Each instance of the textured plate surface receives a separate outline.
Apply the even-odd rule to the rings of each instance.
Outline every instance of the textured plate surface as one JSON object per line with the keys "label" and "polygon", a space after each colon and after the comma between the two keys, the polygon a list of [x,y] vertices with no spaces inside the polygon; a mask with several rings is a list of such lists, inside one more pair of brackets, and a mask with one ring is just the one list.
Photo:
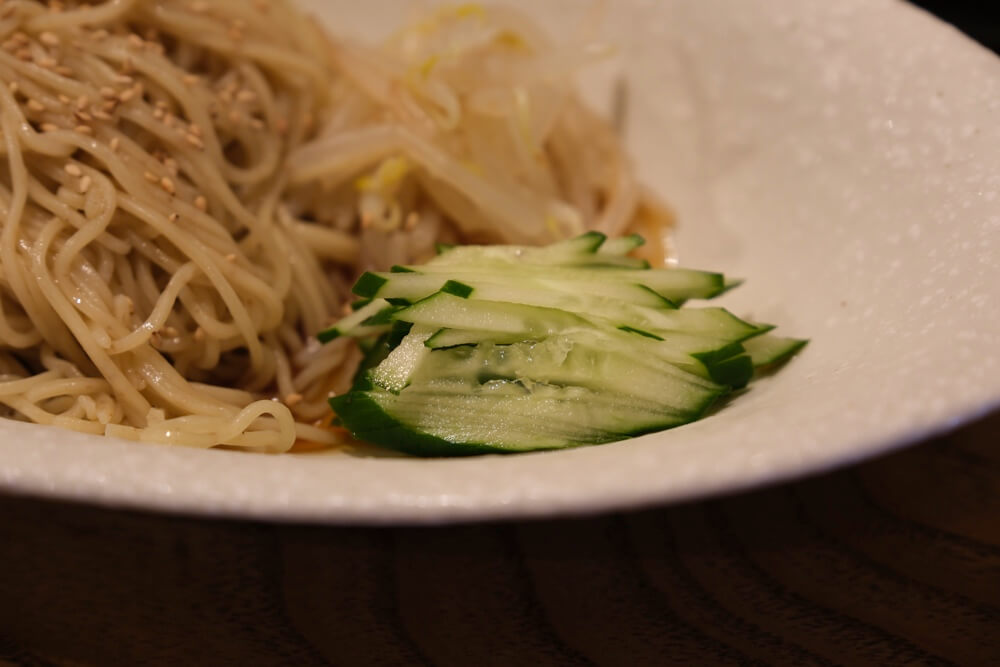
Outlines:
{"label": "textured plate surface", "polygon": [[[822,0],[624,0],[614,3],[604,32],[621,47],[618,57],[584,77],[589,99],[606,106],[614,75],[624,72],[630,93],[628,139],[644,176],[678,211],[682,263],[743,276],[748,281],[725,302],[738,313],[781,324],[782,332],[813,338],[805,352],[778,374],[703,422],[621,443],[565,452],[455,460],[363,459],[344,456],[271,456],[138,445],[0,420],[0,489],[109,504],[219,515],[334,522],[426,522],[571,513],[690,498],[830,468],[897,447],[980,414],[1000,402],[1000,60],[928,15],[893,0]],[[338,28],[366,35],[384,33],[398,22],[404,2],[311,1],[308,5]],[[550,26],[580,10],[576,0],[547,0],[532,10]]]}

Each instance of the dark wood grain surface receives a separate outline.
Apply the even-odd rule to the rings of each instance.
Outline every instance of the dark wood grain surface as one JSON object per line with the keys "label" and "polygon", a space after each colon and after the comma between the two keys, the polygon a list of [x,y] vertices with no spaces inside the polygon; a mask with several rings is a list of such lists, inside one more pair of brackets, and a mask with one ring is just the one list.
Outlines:
{"label": "dark wood grain surface", "polygon": [[679,506],[578,519],[423,528],[377,528],[270,525],[127,512],[0,495],[0,658],[17,665],[591,665],[1000,664],[1000,411],[959,431],[845,470],[748,493]]}

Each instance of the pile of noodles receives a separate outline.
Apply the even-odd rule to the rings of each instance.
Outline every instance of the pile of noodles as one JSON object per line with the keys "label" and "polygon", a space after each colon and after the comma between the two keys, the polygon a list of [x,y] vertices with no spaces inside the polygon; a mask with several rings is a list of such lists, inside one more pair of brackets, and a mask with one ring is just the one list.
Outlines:
{"label": "pile of noodles", "polygon": [[264,451],[285,451],[301,440],[330,445],[345,438],[329,424],[328,396],[348,387],[360,353],[346,340],[320,346],[313,336],[344,312],[351,281],[362,270],[427,259],[437,242],[546,242],[590,229],[643,232],[661,257],[666,214],[640,190],[614,131],[576,101],[568,82],[574,70],[594,57],[584,33],[556,45],[514,10],[465,6],[440,10],[374,47],[320,34],[315,21],[280,0],[112,0],[104,3],[4,0],[0,4],[0,401],[3,416],[136,440],[206,447],[224,445]]}

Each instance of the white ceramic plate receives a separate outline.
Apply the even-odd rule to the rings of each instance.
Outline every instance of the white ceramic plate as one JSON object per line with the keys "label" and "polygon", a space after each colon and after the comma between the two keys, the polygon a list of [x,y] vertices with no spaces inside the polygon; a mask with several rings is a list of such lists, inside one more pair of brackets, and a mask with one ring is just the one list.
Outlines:
{"label": "white ceramic plate", "polygon": [[[136,445],[10,422],[0,422],[0,488],[115,505],[220,515],[333,522],[425,522],[564,514],[672,501],[745,487],[857,461],[957,424],[998,404],[1000,390],[1000,60],[917,9],[889,0],[615,0],[606,33],[622,47],[621,56],[586,80],[591,99],[603,104],[616,69],[626,72],[631,97],[628,138],[646,179],[676,206],[682,227],[679,237],[683,263],[743,276],[748,280],[726,303],[740,313],[779,323],[784,332],[813,338],[810,347],[787,367],[706,421],[625,442],[565,452],[455,460],[361,459],[342,456],[269,456]],[[397,21],[403,2],[312,1],[316,12],[367,34],[384,33]],[[537,2],[537,14],[552,27],[581,10],[577,0]]]}

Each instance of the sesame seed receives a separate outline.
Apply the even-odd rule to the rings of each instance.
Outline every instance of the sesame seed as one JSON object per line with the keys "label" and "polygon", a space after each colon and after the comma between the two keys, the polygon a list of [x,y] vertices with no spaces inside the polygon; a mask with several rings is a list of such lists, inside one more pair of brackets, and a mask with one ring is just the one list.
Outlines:
{"label": "sesame seed", "polygon": [[163,333],[170,337],[174,338],[178,336],[179,332],[177,328],[169,325],[163,328]]}
{"label": "sesame seed", "polygon": [[76,108],[79,110],[83,110],[89,105],[90,101],[88,97],[84,95],[82,95],[77,98],[76,103]]}
{"label": "sesame seed", "polygon": [[134,64],[131,58],[126,58],[120,66],[120,70],[123,75],[131,74],[134,69]]}
{"label": "sesame seed", "polygon": [[19,85],[17,81],[10,81],[8,85],[8,89],[12,94],[16,94],[17,93],[19,89]]}
{"label": "sesame seed", "polygon": [[138,92],[138,85],[121,92],[118,96],[119,102],[126,103],[136,96]]}
{"label": "sesame seed", "polygon": [[45,111],[46,107],[42,103],[35,99],[29,99],[26,104],[29,110],[37,112]]}
{"label": "sesame seed", "polygon": [[134,80],[130,75],[120,73],[113,76],[115,82],[127,85],[133,84]]}
{"label": "sesame seed", "polygon": [[75,73],[73,69],[67,66],[63,65],[58,66],[53,69],[56,73],[64,77],[73,77]]}
{"label": "sesame seed", "polygon": [[111,120],[112,118],[111,114],[95,106],[91,109],[91,113],[93,117],[103,120]]}
{"label": "sesame seed", "polygon": [[205,13],[208,8],[208,3],[203,1],[198,1],[190,3],[189,7],[192,12],[199,13]]}
{"label": "sesame seed", "polygon": [[257,118],[251,118],[250,123],[251,127],[258,130],[262,130],[266,127],[264,122]]}
{"label": "sesame seed", "polygon": [[98,90],[101,96],[107,99],[111,99],[117,97],[117,91],[113,88],[109,86],[103,86]]}
{"label": "sesame seed", "polygon": [[73,129],[78,133],[88,135],[93,135],[93,129],[89,125],[82,125],[78,125]]}
{"label": "sesame seed", "polygon": [[84,175],[80,180],[78,189],[81,194],[85,194],[90,188],[92,184],[92,178],[88,175]]}
{"label": "sesame seed", "polygon": [[419,215],[415,212],[411,212],[407,215],[404,226],[407,231],[412,231],[417,225],[419,221]]}
{"label": "sesame seed", "polygon": [[203,133],[202,128],[198,125],[192,122],[189,126],[189,132],[197,137],[202,137]]}
{"label": "sesame seed", "polygon": [[32,57],[31,51],[27,48],[22,47],[15,54],[18,59],[25,62],[30,61]]}
{"label": "sesame seed", "polygon": [[82,171],[78,165],[73,163],[67,163],[64,167],[64,171],[68,174],[75,177],[79,177],[82,175]]}
{"label": "sesame seed", "polygon": [[193,336],[194,340],[199,342],[203,340],[206,335],[202,327],[198,326],[194,332]]}
{"label": "sesame seed", "polygon": [[134,33],[128,34],[127,40],[130,46],[137,48],[141,48],[145,45],[145,41],[138,35]]}
{"label": "sesame seed", "polygon": [[63,94],[59,94],[57,98],[61,104],[66,105],[70,105],[72,101],[67,95]]}
{"label": "sesame seed", "polygon": [[109,143],[109,148],[110,146],[111,151],[115,152],[118,148],[120,143],[120,139],[116,136],[111,139]]}
{"label": "sesame seed", "polygon": [[93,118],[90,114],[86,112],[81,110],[76,110],[78,111],[74,111],[74,116],[78,118],[81,121],[88,122],[92,122]]}
{"label": "sesame seed", "polygon": [[195,198],[194,203],[195,207],[202,211],[207,210],[207,200],[203,195],[199,195]]}
{"label": "sesame seed", "polygon": [[35,60],[35,62],[41,67],[47,69],[54,69],[58,65],[58,61],[54,58],[50,56],[44,56]]}
{"label": "sesame seed", "polygon": [[44,132],[53,132],[57,131],[61,129],[60,127],[52,123],[41,123],[40,129]]}
{"label": "sesame seed", "polygon": [[188,133],[185,137],[185,140],[190,144],[196,148],[200,149],[204,149],[204,144],[202,140],[198,137],[192,133]]}
{"label": "sesame seed", "polygon": [[186,74],[182,76],[182,80],[186,85],[191,86],[197,85],[201,79],[198,75],[190,74]]}
{"label": "sesame seed", "polygon": [[301,402],[304,398],[302,394],[298,393],[291,393],[285,397],[284,401],[287,406],[292,407],[297,404]]}
{"label": "sesame seed", "polygon": [[148,181],[152,183],[156,183],[160,180],[156,175],[149,171],[145,171],[143,177]]}
{"label": "sesame seed", "polygon": [[257,96],[255,92],[251,90],[247,89],[243,89],[236,94],[236,100],[240,102],[251,102],[256,100]]}
{"label": "sesame seed", "polygon": [[173,212],[169,214],[168,219],[170,222],[175,223],[179,220],[180,217],[178,213],[174,212]]}
{"label": "sesame seed", "polygon": [[47,46],[56,46],[60,44],[60,38],[54,33],[48,31],[42,32],[39,36],[39,41]]}
{"label": "sesame seed", "polygon": [[163,109],[159,108],[155,108],[153,112],[153,117],[158,120],[162,120],[164,117],[164,113]]}
{"label": "sesame seed", "polygon": [[242,117],[240,113],[235,110],[231,110],[228,114],[228,119],[232,124],[237,125],[242,122]]}
{"label": "sesame seed", "polygon": [[173,195],[177,191],[173,180],[166,176],[165,176],[160,179],[159,183],[162,189],[169,194]]}
{"label": "sesame seed", "polygon": [[94,30],[91,34],[92,38],[97,41],[101,41],[107,38],[109,33],[106,29],[101,28],[101,29]]}
{"label": "sesame seed", "polygon": [[235,262],[238,256],[234,253],[229,253],[223,258],[228,262]]}

